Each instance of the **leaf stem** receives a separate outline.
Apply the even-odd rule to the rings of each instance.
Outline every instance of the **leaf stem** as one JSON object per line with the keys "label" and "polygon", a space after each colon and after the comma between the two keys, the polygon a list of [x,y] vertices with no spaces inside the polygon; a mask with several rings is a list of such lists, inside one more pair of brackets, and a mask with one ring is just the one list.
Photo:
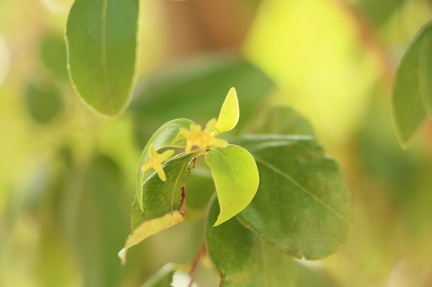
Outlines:
{"label": "leaf stem", "polygon": [[206,247],[204,242],[203,242],[196,256],[195,257],[191,266],[190,274],[190,281],[188,287],[192,287],[193,281],[194,283],[194,278],[198,269],[199,264],[201,260],[206,253]]}

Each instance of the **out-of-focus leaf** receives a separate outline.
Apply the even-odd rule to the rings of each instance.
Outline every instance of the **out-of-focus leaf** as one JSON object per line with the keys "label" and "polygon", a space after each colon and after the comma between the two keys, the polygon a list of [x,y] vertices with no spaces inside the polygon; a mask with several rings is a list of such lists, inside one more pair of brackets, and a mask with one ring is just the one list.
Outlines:
{"label": "out-of-focus leaf", "polygon": [[143,184],[153,171],[150,170],[146,171],[142,171],[141,168],[149,159],[149,148],[152,143],[156,150],[156,151],[162,149],[170,147],[174,148],[185,147],[185,139],[181,139],[174,142],[181,128],[189,129],[191,124],[194,124],[194,122],[190,120],[186,119],[176,119],[166,123],[157,130],[152,136],[147,143],[142,153],[139,164],[137,176],[137,188],[136,192],[140,209],[143,210],[142,201],[141,201],[143,189]]}
{"label": "out-of-focus leaf", "polygon": [[50,72],[52,76],[58,79],[68,79],[68,74],[66,64],[67,63],[66,46],[64,38],[61,34],[49,34],[43,38],[39,48],[39,52],[42,62],[45,66]]}
{"label": "out-of-focus leaf", "polygon": [[403,147],[407,146],[409,141],[418,129],[425,116],[425,112],[421,100],[419,84],[419,54],[425,29],[421,29],[417,34],[405,53],[401,59],[396,71],[393,88],[391,103],[392,112],[397,135],[400,143]]}
{"label": "out-of-focus leaf", "polygon": [[84,102],[94,111],[104,116],[117,118],[122,114],[130,102],[134,80],[137,44],[137,32],[139,5],[139,1],[135,0],[76,0],[72,7],[68,18],[66,31],[68,50],[68,64],[71,81],[76,91]]}
{"label": "out-of-focus leaf", "polygon": [[178,267],[174,264],[169,263],[169,264],[164,265],[157,273],[144,283],[141,287],[169,287],[172,281],[175,272],[177,271]]}
{"label": "out-of-focus leaf", "polygon": [[237,96],[235,88],[231,88],[228,93],[222,106],[217,120],[216,127],[217,133],[222,133],[230,130],[234,128],[238,122],[240,113],[239,110],[239,105]]}
{"label": "out-of-focus leaf", "polygon": [[206,164],[212,169],[212,175],[215,185],[221,212],[214,226],[216,226],[228,220],[240,212],[251,202],[257,191],[259,183],[259,176],[257,167],[255,161],[250,153],[242,147],[234,145],[228,145],[227,147],[221,148],[213,148],[206,154],[205,158]]}
{"label": "out-of-focus leaf", "polygon": [[139,243],[148,237],[183,221],[187,211],[186,202],[186,191],[185,187],[187,177],[193,167],[193,160],[198,154],[197,150],[193,152],[180,154],[174,157],[163,165],[164,170],[167,176],[166,181],[161,181],[156,172],[153,172],[147,180],[143,184],[143,195],[142,193],[143,210],[140,209],[136,201],[132,204],[131,219],[131,234],[128,238],[123,249],[118,254],[124,263],[126,259],[126,253],[129,248]]}
{"label": "out-of-focus leaf", "polygon": [[61,91],[55,86],[52,84],[39,82],[37,83],[30,83],[26,88],[24,96],[27,109],[32,118],[36,121],[42,124],[48,123],[54,119],[63,112],[64,108],[64,101],[62,97]]}
{"label": "out-of-focus leaf", "polygon": [[432,22],[430,22],[424,26],[423,30],[423,34],[421,46],[419,49],[419,69],[418,73],[419,81],[419,87],[423,106],[427,113],[430,118],[432,118]]}
{"label": "out-of-focus leaf", "polygon": [[249,122],[259,106],[266,97],[273,86],[273,82],[260,70],[244,59],[218,55],[204,60],[197,60],[183,64],[159,74],[142,80],[141,88],[138,88],[130,110],[134,116],[138,134],[138,141],[144,144],[151,135],[148,131],[156,129],[161,123],[166,122],[174,118],[179,118],[183,117],[192,118],[199,123],[205,123],[212,117],[216,117],[219,112],[220,103],[224,101],[224,96],[231,87],[235,87],[238,95],[239,104],[242,115],[237,126],[240,127],[244,124]]}
{"label": "out-of-focus leaf", "polygon": [[312,127],[308,121],[303,117],[297,113],[291,108],[287,107],[278,106],[269,108],[260,113],[250,126],[246,128],[245,133],[264,134],[307,135],[314,136],[314,132]]}
{"label": "out-of-focus leaf", "polygon": [[292,259],[288,255],[276,250],[270,246],[263,240],[259,238],[251,231],[246,228],[234,218],[219,226],[213,228],[213,224],[218,216],[219,210],[217,201],[214,196],[209,205],[209,211],[206,221],[205,238],[207,246],[207,251],[211,260],[222,275],[221,284],[222,287],[276,287],[274,286],[294,287],[294,265]]}
{"label": "out-of-focus leaf", "polygon": [[116,254],[124,243],[124,236],[127,232],[127,204],[123,204],[125,199],[122,172],[116,162],[104,155],[96,155],[89,166],[81,170],[80,179],[70,180],[71,189],[63,195],[62,202],[64,203],[63,208],[66,218],[64,229],[68,235],[72,249],[81,270],[83,286],[119,286],[125,271],[119,264]]}
{"label": "out-of-focus leaf", "polygon": [[393,14],[396,11],[401,7],[402,7],[406,0],[382,0],[378,1],[370,0],[360,0],[357,5],[365,15],[369,21],[373,23],[374,25],[378,27],[386,23],[387,21]]}
{"label": "out-of-focus leaf", "polygon": [[316,259],[323,258],[335,252],[346,240],[350,231],[351,211],[351,201],[350,194],[343,175],[338,165],[334,160],[324,157],[322,149],[311,138],[296,136],[282,136],[262,135],[244,138],[239,144],[246,148],[254,157],[258,166],[260,177],[260,185],[258,191],[253,200],[244,211],[237,216],[241,223],[253,231],[267,242],[279,249],[296,257],[310,259]]}

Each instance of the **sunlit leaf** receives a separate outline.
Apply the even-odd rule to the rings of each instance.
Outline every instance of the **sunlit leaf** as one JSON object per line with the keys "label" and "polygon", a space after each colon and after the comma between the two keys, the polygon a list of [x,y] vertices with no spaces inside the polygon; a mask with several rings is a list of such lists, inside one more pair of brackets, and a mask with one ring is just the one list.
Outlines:
{"label": "sunlit leaf", "polygon": [[236,125],[239,119],[239,105],[237,95],[235,88],[231,88],[228,93],[222,106],[217,120],[216,127],[217,133],[222,133],[233,129]]}
{"label": "sunlit leaf", "polygon": [[419,69],[418,73],[420,93],[424,109],[425,109],[431,119],[432,117],[432,23],[428,23],[423,29],[423,34],[421,46],[419,49]]}
{"label": "sunlit leaf", "polygon": [[274,286],[294,287],[294,265],[290,256],[274,249],[252,232],[239,223],[237,219],[233,218],[222,225],[215,227],[211,226],[218,216],[219,212],[217,201],[214,197],[209,206],[209,212],[206,221],[205,238],[207,247],[207,251],[211,260],[222,276],[221,283],[221,287],[276,287]]}
{"label": "sunlit leaf", "polygon": [[68,18],[66,31],[68,50],[68,59],[70,78],[76,91],[89,108],[104,116],[111,117],[119,117],[129,104],[134,83],[135,66],[137,45],[137,31],[139,8],[139,1],[135,0],[76,0],[72,7]]}
{"label": "sunlit leaf", "polygon": [[234,145],[228,145],[227,147],[221,148],[213,148],[206,154],[205,159],[207,165],[211,168],[213,180],[214,180],[221,212],[215,224],[215,226],[220,224],[228,220],[243,210],[252,200],[258,188],[259,180],[259,176],[256,164],[250,153],[242,147]]}
{"label": "sunlit leaf", "polygon": [[119,256],[123,264],[127,263],[126,262],[126,256],[127,250],[133,246],[138,244],[142,241],[150,236],[155,234],[161,231],[169,228],[183,221],[185,215],[181,213],[177,210],[171,212],[164,215],[163,216],[146,221],[141,224],[135,229],[131,233],[128,238],[123,249],[119,252]]}
{"label": "sunlit leaf", "polygon": [[142,195],[143,209],[141,210],[137,203],[137,198],[132,205],[131,218],[131,234],[127,240],[124,249],[118,254],[124,263],[127,249],[137,244],[148,237],[183,221],[187,211],[186,202],[186,179],[194,165],[194,158],[198,155],[197,151],[187,153],[183,153],[174,157],[169,161],[165,163],[163,167],[167,176],[166,182],[161,180],[155,171],[149,176],[143,184],[143,191]]}
{"label": "sunlit leaf", "polygon": [[299,258],[314,259],[323,258],[335,252],[347,239],[350,230],[351,212],[351,201],[350,194],[343,175],[338,165],[334,160],[324,157],[322,149],[310,137],[302,136],[279,136],[264,135],[245,138],[239,143],[253,154],[258,166],[260,177],[260,184],[256,196],[246,209],[237,216],[242,223],[266,241],[280,250]]}
{"label": "sunlit leaf", "polygon": [[181,128],[189,129],[190,125],[195,123],[193,121],[186,119],[176,119],[166,123],[157,130],[152,136],[147,143],[142,153],[139,163],[136,186],[136,192],[140,209],[143,210],[142,202],[143,182],[152,174],[152,170],[144,171],[140,168],[149,160],[149,147],[153,144],[156,150],[156,151],[162,149],[170,147],[172,148],[185,147],[185,140],[179,140],[174,142],[174,140],[177,136]]}
{"label": "sunlit leaf", "polygon": [[393,88],[391,103],[392,112],[397,135],[402,146],[406,147],[408,142],[418,129],[425,116],[425,112],[422,104],[419,87],[419,54],[424,32],[423,28],[422,30],[418,32],[414,39],[401,59],[396,71]]}

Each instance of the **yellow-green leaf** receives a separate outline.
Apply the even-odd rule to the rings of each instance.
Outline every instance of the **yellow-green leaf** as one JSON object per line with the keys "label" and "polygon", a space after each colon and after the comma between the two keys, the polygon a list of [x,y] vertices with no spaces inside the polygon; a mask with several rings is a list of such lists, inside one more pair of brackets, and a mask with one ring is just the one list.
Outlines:
{"label": "yellow-green leaf", "polygon": [[217,120],[216,127],[217,134],[219,134],[233,129],[236,125],[239,119],[239,105],[237,95],[235,88],[231,88],[228,93],[222,106]]}
{"label": "yellow-green leaf", "polygon": [[210,167],[215,185],[220,207],[220,213],[216,222],[215,226],[219,225],[236,215],[248,206],[254,197],[259,185],[259,176],[257,167],[254,159],[250,153],[242,147],[234,145],[228,145],[227,147],[221,148],[214,148],[207,153],[205,158],[206,164]]}
{"label": "yellow-green leaf", "polygon": [[126,254],[128,249],[133,246],[139,243],[150,236],[155,234],[161,231],[169,228],[183,221],[185,216],[176,210],[171,213],[168,213],[161,217],[150,220],[144,222],[135,229],[129,236],[127,240],[123,249],[118,254],[123,264],[127,263],[126,262]]}

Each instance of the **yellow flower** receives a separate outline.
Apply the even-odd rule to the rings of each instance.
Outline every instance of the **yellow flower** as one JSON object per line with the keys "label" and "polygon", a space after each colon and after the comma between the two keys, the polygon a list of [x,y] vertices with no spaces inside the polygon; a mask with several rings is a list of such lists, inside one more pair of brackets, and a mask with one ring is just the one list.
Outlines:
{"label": "yellow flower", "polygon": [[193,124],[191,125],[189,130],[185,129],[186,128],[181,128],[179,134],[174,141],[174,142],[182,139],[186,139],[185,151],[189,152],[194,146],[200,149],[206,150],[211,147],[218,146],[226,146],[229,144],[225,140],[219,139],[215,136],[216,119],[211,119],[206,125],[205,129],[203,131],[201,125]]}
{"label": "yellow flower", "polygon": [[152,168],[156,171],[159,177],[162,181],[166,181],[166,176],[164,171],[162,165],[165,162],[173,156],[175,152],[174,150],[168,150],[160,154],[158,154],[153,144],[151,144],[149,148],[149,160],[142,166],[142,170],[143,172]]}

